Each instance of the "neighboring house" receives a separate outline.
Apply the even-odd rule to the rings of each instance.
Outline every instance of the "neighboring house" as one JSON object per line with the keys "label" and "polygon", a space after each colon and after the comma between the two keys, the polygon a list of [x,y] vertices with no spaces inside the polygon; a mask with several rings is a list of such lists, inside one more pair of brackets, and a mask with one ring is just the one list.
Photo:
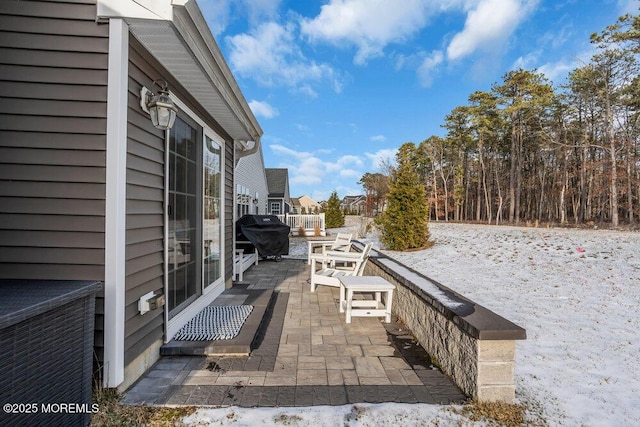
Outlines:
{"label": "neighboring house", "polygon": [[248,156],[241,158],[238,162],[235,169],[236,207],[235,220],[246,214],[267,214],[267,203],[268,192],[266,175],[262,147],[258,151]]}
{"label": "neighboring house", "polygon": [[268,213],[274,215],[290,213],[291,209],[288,174],[288,169],[284,168],[265,168],[268,188]]}
{"label": "neighboring house", "polygon": [[299,198],[292,198],[290,199],[291,205],[291,212],[294,214],[300,214],[302,209],[302,207],[300,203]]}
{"label": "neighboring house", "polygon": [[301,214],[299,213],[313,214],[321,211],[322,208],[321,205],[308,196],[304,195],[298,198],[292,198],[291,200],[294,213]]}
{"label": "neighboring house", "polygon": [[366,196],[360,195],[355,196],[345,196],[342,200],[340,204],[340,209],[344,212],[351,215],[361,215],[365,213],[366,207]]}
{"label": "neighboring house", "polygon": [[[95,351],[102,370],[103,386],[125,389],[159,358],[159,348],[186,322],[232,283],[234,196],[234,165],[238,158],[257,151],[262,131],[232,75],[195,0],[61,0],[57,1],[1,0],[0,5],[2,40],[2,114],[0,118],[0,279],[101,280],[105,288],[96,301]],[[170,131],[153,127],[149,114],[142,110],[143,87],[158,93],[157,80],[165,81],[178,113]],[[166,305],[141,314],[137,303],[146,295],[165,295]]]}

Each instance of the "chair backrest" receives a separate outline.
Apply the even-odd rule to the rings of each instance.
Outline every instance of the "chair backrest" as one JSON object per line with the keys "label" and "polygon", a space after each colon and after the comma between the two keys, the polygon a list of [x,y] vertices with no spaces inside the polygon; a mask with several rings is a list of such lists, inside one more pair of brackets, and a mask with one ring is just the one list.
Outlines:
{"label": "chair backrest", "polygon": [[348,251],[350,247],[352,236],[352,234],[346,233],[338,233],[335,240],[331,245],[330,250],[337,251]]}
{"label": "chair backrest", "polygon": [[358,264],[357,269],[355,273],[356,276],[362,276],[364,271],[365,266],[367,262],[369,255],[373,245],[371,242],[366,244],[362,251],[362,261]]}

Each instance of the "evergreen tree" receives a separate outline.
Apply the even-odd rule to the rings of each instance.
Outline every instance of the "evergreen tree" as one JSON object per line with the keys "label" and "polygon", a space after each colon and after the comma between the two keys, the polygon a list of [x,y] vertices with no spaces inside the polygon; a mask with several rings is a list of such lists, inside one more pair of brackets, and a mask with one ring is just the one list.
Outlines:
{"label": "evergreen tree", "polygon": [[327,208],[325,212],[325,220],[327,228],[333,228],[342,227],[344,224],[344,217],[341,211],[340,206],[340,201],[338,197],[337,193],[334,189],[327,203]]}
{"label": "evergreen tree", "polygon": [[381,241],[389,250],[399,250],[416,249],[426,247],[429,242],[428,222],[429,218],[429,208],[426,196],[426,191],[414,166],[413,160],[416,154],[416,146],[412,143],[405,143],[400,148],[396,157],[397,167],[393,172],[387,197],[387,209],[375,220],[381,229]]}

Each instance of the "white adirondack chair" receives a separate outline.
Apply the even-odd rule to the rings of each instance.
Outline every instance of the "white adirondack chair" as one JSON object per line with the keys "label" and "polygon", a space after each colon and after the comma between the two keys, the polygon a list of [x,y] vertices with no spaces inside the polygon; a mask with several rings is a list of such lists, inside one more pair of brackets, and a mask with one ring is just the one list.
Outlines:
{"label": "white adirondack chair", "polygon": [[[323,254],[318,253],[311,256],[311,269],[310,288],[311,292],[315,292],[317,285],[324,285],[336,287],[340,287],[339,277],[348,275],[353,276],[361,276],[364,270],[372,245],[372,243],[367,243],[361,252],[347,252],[343,253],[334,251]],[[344,265],[338,268],[333,266],[337,263],[344,263]]]}
{"label": "white adirondack chair", "polygon": [[324,253],[327,251],[338,251],[347,252],[350,250],[351,244],[352,234],[346,233],[338,233],[334,241],[314,241],[312,240],[308,241],[308,264],[311,265],[311,255],[315,252],[316,248],[321,248],[321,252]]}

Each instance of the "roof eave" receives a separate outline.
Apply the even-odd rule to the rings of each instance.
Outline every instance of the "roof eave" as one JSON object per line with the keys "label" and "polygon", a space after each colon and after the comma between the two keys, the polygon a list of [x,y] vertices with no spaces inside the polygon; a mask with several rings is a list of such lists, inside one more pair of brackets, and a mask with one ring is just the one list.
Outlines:
{"label": "roof eave", "polygon": [[245,99],[214,38],[195,0],[98,0],[98,20],[113,18],[121,18],[128,24],[131,32],[143,45],[223,128],[236,141],[255,141],[253,148],[258,146],[263,131]]}

